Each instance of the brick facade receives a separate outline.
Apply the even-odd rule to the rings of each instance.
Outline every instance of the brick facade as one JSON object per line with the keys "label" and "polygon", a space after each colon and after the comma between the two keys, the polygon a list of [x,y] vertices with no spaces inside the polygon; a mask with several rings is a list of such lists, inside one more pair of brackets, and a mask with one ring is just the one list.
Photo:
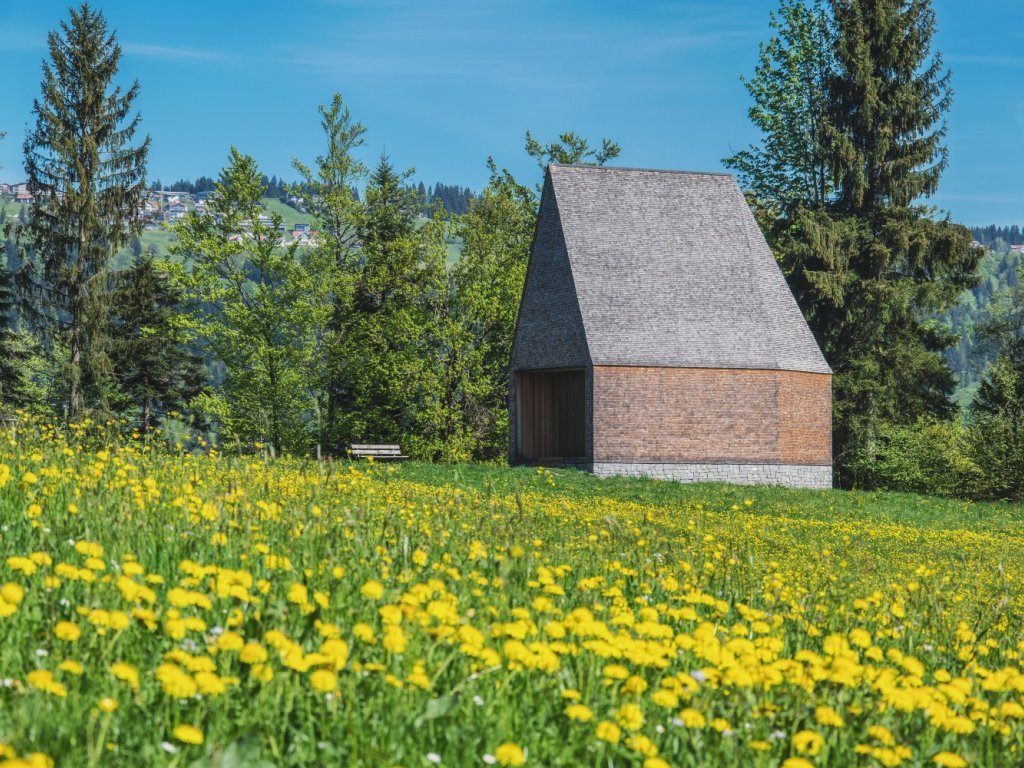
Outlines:
{"label": "brick facade", "polygon": [[831,466],[831,378],[828,374],[776,371],[594,366],[592,381],[592,461],[596,464],[638,463],[647,464],[774,464]]}

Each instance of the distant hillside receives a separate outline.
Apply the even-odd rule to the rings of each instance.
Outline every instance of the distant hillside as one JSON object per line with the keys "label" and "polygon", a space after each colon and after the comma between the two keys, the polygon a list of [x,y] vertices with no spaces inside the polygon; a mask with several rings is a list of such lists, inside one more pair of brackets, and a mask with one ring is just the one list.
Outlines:
{"label": "distant hillside", "polygon": [[956,397],[961,403],[969,402],[991,355],[979,345],[976,330],[987,315],[991,304],[1000,294],[1018,284],[1020,267],[1024,266],[1024,253],[1012,247],[1024,245],[1024,233],[1019,226],[1007,227],[988,226],[972,228],[973,237],[988,249],[980,264],[981,280],[978,286],[963,295],[960,302],[946,317],[952,329],[961,336],[959,343],[946,354],[947,360],[958,375],[960,383]]}

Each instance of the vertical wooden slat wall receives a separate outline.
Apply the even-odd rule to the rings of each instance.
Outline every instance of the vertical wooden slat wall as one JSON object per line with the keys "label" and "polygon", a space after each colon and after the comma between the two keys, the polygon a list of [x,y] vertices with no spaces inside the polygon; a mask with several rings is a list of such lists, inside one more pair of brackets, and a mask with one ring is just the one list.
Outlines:
{"label": "vertical wooden slat wall", "polygon": [[519,438],[521,459],[526,460],[581,458],[585,455],[585,429],[584,372],[580,370],[562,371],[525,372],[518,374],[517,390],[519,401],[518,411],[520,422]]}

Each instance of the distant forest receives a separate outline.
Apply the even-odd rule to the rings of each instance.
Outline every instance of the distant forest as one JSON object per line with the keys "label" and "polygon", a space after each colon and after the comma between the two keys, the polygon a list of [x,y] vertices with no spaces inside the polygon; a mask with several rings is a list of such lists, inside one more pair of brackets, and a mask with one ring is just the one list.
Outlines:
{"label": "distant forest", "polygon": [[1006,226],[989,225],[985,227],[974,227],[970,229],[976,241],[988,248],[1001,250],[1008,245],[1024,245],[1024,233],[1018,225]]}
{"label": "distant forest", "polygon": [[1005,297],[1008,292],[1018,284],[1020,267],[1024,266],[1024,254],[1011,251],[1011,246],[1024,244],[1024,232],[1019,225],[1005,226],[971,227],[973,238],[986,248],[987,252],[979,264],[980,280],[977,286],[965,293],[960,302],[946,316],[952,330],[960,336],[958,343],[946,352],[946,359],[958,375],[960,384],[958,395],[962,397],[972,395],[985,368],[995,355],[995,351],[987,349],[977,333],[978,326],[988,316],[991,305]]}
{"label": "distant forest", "polygon": [[421,181],[416,189],[424,202],[421,213],[425,216],[429,216],[432,208],[438,201],[442,204],[446,212],[457,215],[467,214],[471,202],[475,197],[475,193],[468,188],[440,183],[436,183],[431,187],[426,187]]}

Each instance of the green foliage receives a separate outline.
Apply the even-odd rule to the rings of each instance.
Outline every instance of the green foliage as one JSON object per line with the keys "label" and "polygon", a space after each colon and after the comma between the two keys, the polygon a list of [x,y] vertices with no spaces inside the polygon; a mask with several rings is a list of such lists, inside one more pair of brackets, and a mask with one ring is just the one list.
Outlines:
{"label": "green foliage", "polygon": [[987,368],[969,412],[976,436],[973,447],[976,461],[982,469],[984,478],[979,491],[984,497],[997,498],[1024,499],[1024,284],[1019,283],[994,307],[991,316],[980,329],[980,336],[996,353],[995,361]]}
{"label": "green foliage", "polygon": [[748,112],[751,122],[762,132],[762,145],[753,145],[722,161],[736,171],[741,183],[750,194],[756,211],[770,220],[799,204],[821,206],[832,197],[833,187],[828,171],[821,134],[827,107],[829,80],[835,70],[828,15],[819,1],[810,6],[799,0],[782,0],[778,11],[771,14],[770,26],[775,34],[767,43],[762,43],[754,77],[743,80],[753,102]]}
{"label": "green foliage", "polygon": [[936,22],[928,0],[874,2],[866,0],[833,0],[829,12],[786,0],[772,23],[779,35],[762,49],[761,65],[750,84],[755,103],[750,116],[765,134],[764,147],[730,159],[751,185],[752,196],[763,202],[760,217],[795,295],[834,372],[834,456],[839,484],[864,482],[863,464],[877,458],[882,424],[909,426],[924,417],[947,418],[955,412],[950,397],[956,382],[942,354],[957,340],[935,317],[950,309],[963,291],[975,285],[981,250],[972,247],[970,232],[917,201],[935,192],[946,159],[944,115],[951,101],[949,76],[931,50]]}
{"label": "green foliage", "polygon": [[1005,352],[988,369],[970,409],[970,418],[976,432],[971,451],[983,475],[978,491],[979,497],[1024,500],[1024,359]]}
{"label": "green foliage", "polygon": [[10,408],[25,405],[27,401],[27,378],[25,365],[28,357],[28,352],[24,347],[21,337],[15,325],[15,301],[13,277],[4,261],[0,261],[0,407]]}
{"label": "green foliage", "polygon": [[456,230],[463,243],[462,257],[452,270],[453,312],[460,320],[461,342],[455,350],[452,364],[459,367],[461,420],[477,445],[474,454],[477,459],[493,460],[504,457],[508,446],[508,369],[517,315],[536,221],[537,199],[533,190],[520,184],[506,171],[499,173],[492,161],[490,183],[464,216],[458,221]]}
{"label": "green foliage", "polygon": [[577,165],[604,165],[610,160],[618,157],[621,151],[620,145],[608,139],[602,139],[601,148],[591,147],[588,141],[572,132],[560,134],[558,141],[543,145],[527,130],[525,147],[528,155],[534,158],[543,173],[549,163]]}
{"label": "green foliage", "polygon": [[185,327],[179,312],[183,298],[179,289],[172,284],[150,256],[140,255],[132,268],[117,274],[112,294],[112,361],[126,404],[137,413],[136,422],[141,433],[145,434],[154,426],[158,418],[165,418],[170,412],[187,410],[190,402],[204,389],[206,376],[201,359],[185,347]]}
{"label": "green foliage", "polygon": [[909,426],[889,424],[878,425],[875,452],[859,451],[846,464],[855,487],[877,487],[899,492],[920,493],[948,496],[972,496],[977,492],[983,479],[983,472],[974,459],[975,433],[957,421],[943,421],[923,419]]}
{"label": "green foliage", "polygon": [[204,212],[192,212],[172,227],[177,240],[171,251],[184,259],[185,267],[173,270],[175,280],[189,302],[192,315],[191,336],[225,367],[225,381],[217,392],[196,400],[209,418],[219,424],[227,440],[268,442],[275,451],[305,452],[310,447],[307,430],[315,397],[316,377],[308,367],[322,291],[315,276],[298,257],[295,246],[280,247],[277,232],[281,216],[274,214],[261,221],[264,188],[256,161],[232,148],[229,161],[217,185],[217,193]]}
{"label": "green foliage", "polygon": [[358,230],[361,208],[360,202],[353,194],[353,189],[366,175],[366,167],[353,157],[353,152],[363,145],[366,128],[360,123],[354,121],[340,94],[335,94],[330,105],[318,108],[327,146],[325,154],[317,157],[313,169],[296,159],[292,164],[299,174],[309,210],[319,232],[318,244],[307,255],[309,270],[315,275],[325,303],[317,320],[309,363],[319,379],[315,387],[316,442],[321,451],[326,444],[340,449],[343,440],[341,421],[345,386],[342,380],[348,366],[341,347],[345,342],[345,324],[351,310],[355,273],[358,263]]}
{"label": "green foliage", "polygon": [[26,257],[19,275],[19,285],[33,300],[36,321],[52,336],[60,336],[67,346],[64,377],[67,383],[66,417],[76,419],[84,408],[105,411],[114,386],[107,339],[107,270],[110,257],[142,228],[140,214],[149,137],[136,147],[132,145],[141,117],[131,109],[140,89],[137,82],[124,91],[114,84],[122,52],[102,13],[84,3],[48,37],[48,59],[43,64],[42,94],[33,107],[35,122],[24,142],[25,167],[29,185],[37,201],[26,224],[18,232]]}
{"label": "green foliage", "polygon": [[410,173],[398,173],[384,156],[369,178],[358,223],[359,257],[352,270],[351,306],[341,320],[338,347],[340,403],[339,435],[344,442],[375,441],[400,442],[413,454],[431,459],[445,452],[446,438],[453,434],[449,402],[445,400],[444,369],[439,360],[446,347],[446,327],[451,320],[447,308],[444,226],[440,217],[419,230],[416,225],[419,201],[418,194],[404,184]]}

